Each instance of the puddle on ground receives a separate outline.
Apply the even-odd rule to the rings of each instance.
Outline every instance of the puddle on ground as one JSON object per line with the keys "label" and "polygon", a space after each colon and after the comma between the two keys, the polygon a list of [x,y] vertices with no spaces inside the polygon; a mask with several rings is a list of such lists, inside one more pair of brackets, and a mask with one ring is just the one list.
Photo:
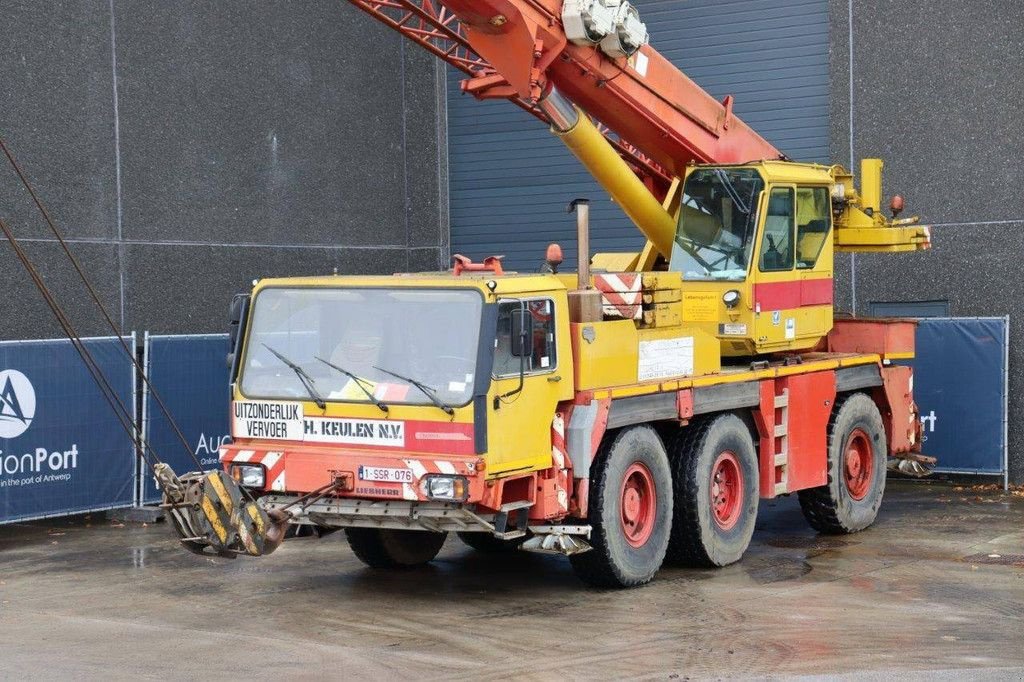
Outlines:
{"label": "puddle on ground", "polygon": [[809,562],[801,560],[795,560],[789,562],[757,567],[745,568],[747,575],[756,582],[762,585],[795,580],[808,574],[814,569]]}
{"label": "puddle on ground", "polygon": [[772,536],[764,540],[764,544],[778,548],[812,550],[822,551],[844,547],[859,543],[828,536]]}

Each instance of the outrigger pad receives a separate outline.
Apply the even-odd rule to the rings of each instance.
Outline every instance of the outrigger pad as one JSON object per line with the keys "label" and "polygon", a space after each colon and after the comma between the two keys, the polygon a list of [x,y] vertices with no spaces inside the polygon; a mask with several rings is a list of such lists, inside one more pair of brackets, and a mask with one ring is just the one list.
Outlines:
{"label": "outrigger pad", "polygon": [[254,499],[246,499],[239,485],[222,470],[207,472],[194,472],[182,476],[177,487],[178,495],[171,495],[174,486],[165,486],[164,505],[185,547],[195,553],[233,557],[238,554],[260,556],[271,553],[281,544],[290,516],[285,512],[275,514],[273,519]]}

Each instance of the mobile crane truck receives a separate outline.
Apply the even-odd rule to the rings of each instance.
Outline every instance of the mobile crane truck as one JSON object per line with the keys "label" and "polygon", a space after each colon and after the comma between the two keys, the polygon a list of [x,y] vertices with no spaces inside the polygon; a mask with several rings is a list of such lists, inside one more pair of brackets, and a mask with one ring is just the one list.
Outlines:
{"label": "mobile crane truck", "polygon": [[478,263],[457,255],[449,272],[370,277],[328,276],[262,280],[232,304],[232,442],[219,451],[223,470],[182,475],[161,467],[165,506],[186,547],[195,552],[260,555],[275,550],[291,524],[326,532],[344,528],[353,552],[370,567],[409,567],[433,560],[450,531],[481,552],[523,549],[567,554],[580,579],[597,586],[628,587],[649,582],[664,562],[721,567],[740,560],[751,539],[760,500],[796,493],[809,524],[823,533],[854,533],[872,524],[884,494],[887,458],[915,457],[921,442],[910,368],[892,363],[914,355],[912,321],[833,319],[833,259],[836,252],[903,252],[930,248],[930,232],[914,218],[897,219],[903,201],[895,196],[890,220],[882,212],[881,160],[863,160],[859,191],[843,167],[791,162],[733,114],[731,97],[717,102],[653,49],[636,7],[621,0],[349,0],[361,9],[467,74],[462,88],[479,98],[507,98],[545,121],[649,240],[641,253],[588,255],[586,202],[576,203],[581,255],[578,273],[559,273],[560,248],[552,244],[541,274],[505,273],[497,256]]}

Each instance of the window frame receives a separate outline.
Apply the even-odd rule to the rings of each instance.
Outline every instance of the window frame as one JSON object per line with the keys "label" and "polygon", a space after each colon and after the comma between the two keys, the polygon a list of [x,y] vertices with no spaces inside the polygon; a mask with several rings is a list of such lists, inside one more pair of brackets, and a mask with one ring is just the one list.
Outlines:
{"label": "window frame", "polygon": [[[796,233],[797,229],[796,212],[796,184],[783,184],[769,184],[765,189],[765,202],[759,242],[756,258],[758,272],[766,274],[796,272]],[[765,269],[763,265],[764,249],[767,242],[768,230],[768,220],[771,216],[769,212],[773,193],[778,190],[790,191],[792,201],[791,224],[790,228],[791,258],[788,267]]]}
{"label": "window frame", "polygon": [[[557,370],[560,357],[557,346],[558,333],[557,328],[557,313],[554,298],[549,296],[533,296],[524,298],[499,298],[497,302],[498,308],[498,320],[501,320],[501,305],[505,303],[513,303],[527,304],[534,301],[547,301],[551,307],[551,332],[553,336],[552,345],[555,349],[555,361],[550,367],[524,371],[522,376],[527,377],[540,376],[553,373]],[[505,380],[520,377],[519,371],[507,374],[495,374],[494,362],[492,358],[491,376],[493,380]],[[497,334],[494,339],[495,351],[497,347]]]}
{"label": "window frame", "polygon": [[[265,292],[276,290],[311,290],[316,291],[345,290],[364,291],[368,290],[381,291],[434,291],[439,292],[460,291],[474,292],[479,298],[481,322],[484,316],[484,307],[487,303],[484,294],[480,289],[470,286],[451,287],[439,286],[344,285],[338,286],[322,286],[306,284],[292,285],[282,283],[265,286],[253,294],[250,300],[250,311],[242,337],[243,342],[242,355],[239,365],[239,373],[235,380],[237,393],[245,401],[290,402],[309,402],[313,399],[307,396],[295,397],[265,397],[253,394],[247,394],[242,387],[242,374],[248,365],[252,330],[251,326],[255,321],[256,300]],[[373,405],[366,400],[331,398],[324,396],[324,402],[332,404]],[[417,403],[391,401],[387,404],[403,407],[416,407],[429,406],[431,402]],[[460,404],[451,403],[451,407],[461,409],[471,404],[475,398],[472,394],[468,400]],[[477,359],[480,356],[484,342],[478,329]],[[232,395],[232,401],[237,399]]]}
{"label": "window frame", "polygon": [[[796,235],[794,245],[794,249],[795,271],[802,271],[814,270],[817,266],[826,243],[831,236],[834,228],[834,218],[831,207],[832,196],[831,193],[831,188],[825,185],[814,185],[809,184],[798,186],[797,190],[802,189],[814,191],[824,191],[826,194],[826,205],[828,209],[826,216],[827,225],[827,229],[812,263],[809,265],[801,267],[797,252],[799,247],[800,231],[800,226],[796,218],[798,211],[794,203],[795,212],[794,221],[796,224]],[[796,201],[799,201],[799,192],[796,196]]]}

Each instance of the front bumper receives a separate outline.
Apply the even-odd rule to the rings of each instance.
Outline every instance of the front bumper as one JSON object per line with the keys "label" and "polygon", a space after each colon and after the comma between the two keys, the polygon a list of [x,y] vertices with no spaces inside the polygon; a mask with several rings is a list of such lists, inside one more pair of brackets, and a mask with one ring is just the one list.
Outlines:
{"label": "front bumper", "polygon": [[[301,494],[338,484],[332,494],[344,498],[360,498],[370,500],[421,502],[431,501],[425,492],[424,479],[438,475],[461,476],[466,480],[468,489],[465,503],[477,503],[483,499],[486,489],[483,459],[476,456],[428,454],[407,452],[386,452],[345,448],[326,448],[287,443],[251,443],[225,445],[220,451],[220,461],[225,470],[230,470],[231,464],[248,464],[261,466],[266,470],[263,491],[277,493],[293,492]],[[405,469],[411,472],[411,482],[394,482],[363,480],[363,470],[370,468]]]}
{"label": "front bumper", "polygon": [[[363,527],[444,532],[448,531],[461,532],[484,531],[508,538],[523,536],[523,531],[505,533],[503,520],[496,519],[497,514],[479,514],[459,503],[366,500],[362,499],[329,497],[312,500],[307,504],[300,502],[296,504],[298,496],[270,494],[260,498],[261,507],[269,511],[287,508],[292,517],[291,522],[295,524],[307,524],[325,527]],[[501,527],[496,527],[497,520]]]}

